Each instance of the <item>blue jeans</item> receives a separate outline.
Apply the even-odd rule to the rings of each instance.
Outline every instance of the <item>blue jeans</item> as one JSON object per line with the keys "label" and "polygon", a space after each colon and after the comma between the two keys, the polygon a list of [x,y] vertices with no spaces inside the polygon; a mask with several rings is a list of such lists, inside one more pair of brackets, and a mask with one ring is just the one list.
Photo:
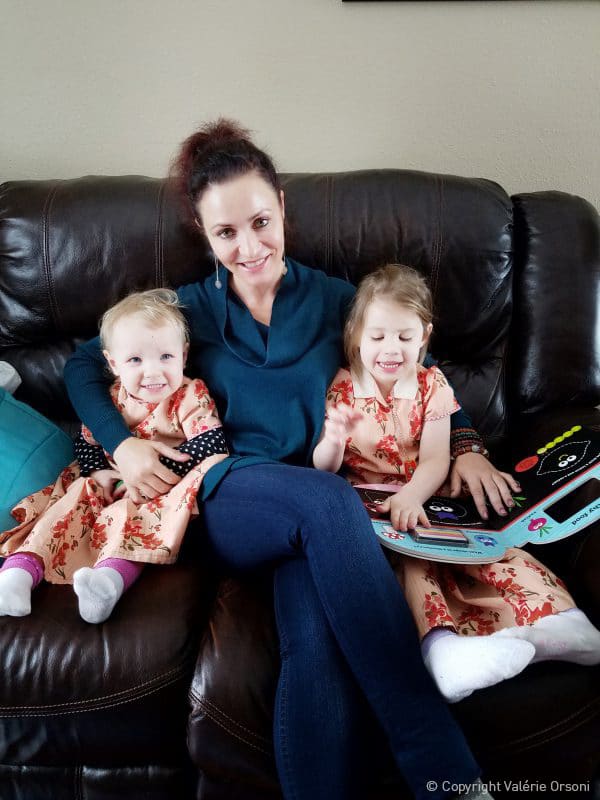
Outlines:
{"label": "blue jeans", "polygon": [[[436,800],[452,793],[442,791],[442,783],[470,783],[481,773],[461,732],[423,665],[416,631],[407,603],[373,533],[371,523],[355,491],[339,476],[301,467],[269,464],[251,466],[229,473],[203,508],[209,544],[215,556],[230,569],[245,571],[273,564],[276,615],[282,662],[276,699],[274,738],[278,772],[286,800],[346,800],[363,795],[357,773],[361,764],[361,730],[365,721],[363,696],[387,737],[394,759],[415,796],[421,800]],[[435,780],[439,790],[428,792],[426,785]]]}

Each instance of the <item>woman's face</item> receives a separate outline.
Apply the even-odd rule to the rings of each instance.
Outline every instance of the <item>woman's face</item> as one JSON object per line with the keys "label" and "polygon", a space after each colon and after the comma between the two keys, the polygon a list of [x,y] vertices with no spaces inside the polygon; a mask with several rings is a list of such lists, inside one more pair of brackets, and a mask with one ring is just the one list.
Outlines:
{"label": "woman's face", "polygon": [[221,263],[231,273],[233,288],[243,290],[267,290],[276,288],[282,276],[284,248],[284,215],[283,192],[278,196],[273,187],[256,172],[252,171],[224,183],[211,185],[205,190],[196,206],[196,211],[213,251]]}

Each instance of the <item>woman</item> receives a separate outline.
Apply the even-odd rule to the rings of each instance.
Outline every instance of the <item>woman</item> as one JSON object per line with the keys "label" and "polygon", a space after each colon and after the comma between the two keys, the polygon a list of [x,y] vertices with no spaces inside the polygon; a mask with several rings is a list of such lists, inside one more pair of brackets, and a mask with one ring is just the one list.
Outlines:
{"label": "woman", "polygon": [[[208,546],[228,570],[252,570],[270,563],[274,568],[275,603],[282,662],[276,701],[274,735],[278,771],[285,798],[359,798],[365,795],[356,773],[359,763],[364,697],[387,736],[396,762],[417,798],[451,797],[449,786],[474,782],[480,772],[460,731],[424,669],[412,620],[400,589],[372,531],[370,521],[355,492],[343,478],[307,468],[323,422],[325,389],[342,360],[342,328],[353,287],[284,257],[284,199],[273,163],[236,124],[221,120],[202,129],[184,142],[177,165],[183,191],[196,222],[215,253],[216,275],[178,290],[187,314],[193,346],[189,373],[203,375],[217,404],[232,451],[237,454],[210,469],[203,486],[204,518]],[[72,402],[82,420],[114,458],[133,500],[165,493],[178,479],[158,457],[183,458],[163,445],[131,438],[103,387],[102,359],[96,340],[78,349],[64,372]],[[471,452],[457,458],[455,481],[465,480],[477,499],[486,491],[495,508],[510,500],[510,477],[497,472],[481,455]]]}

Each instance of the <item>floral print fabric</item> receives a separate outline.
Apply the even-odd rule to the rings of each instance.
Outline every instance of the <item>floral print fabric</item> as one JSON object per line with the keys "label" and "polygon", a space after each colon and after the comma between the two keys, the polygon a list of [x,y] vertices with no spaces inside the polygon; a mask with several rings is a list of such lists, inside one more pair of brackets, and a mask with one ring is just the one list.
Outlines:
{"label": "floral print fabric", "polygon": [[362,396],[364,391],[354,392],[359,380],[347,369],[339,370],[327,393],[326,406],[330,407],[342,402],[362,413],[362,418],[354,429],[346,444],[344,463],[347,479],[352,483],[407,483],[416,468],[420,440],[424,422],[439,419],[450,415],[459,408],[452,390],[441,371],[437,367],[425,368],[418,364],[416,393],[412,398],[395,397],[393,393],[387,398],[378,397],[375,389],[371,396]]}
{"label": "floral print fabric", "polygon": [[[82,566],[90,566],[103,559],[113,557],[148,563],[169,564],[175,561],[190,519],[198,513],[196,497],[204,475],[213,464],[227,457],[223,454],[214,454],[198,464],[166,494],[138,505],[126,497],[107,505],[94,479],[81,476],[76,462],[63,470],[54,484],[24,498],[11,512],[19,526],[0,534],[0,554],[5,556],[17,551],[35,553],[44,560],[46,580],[53,583],[72,583],[73,573]],[[111,389],[111,397],[135,436],[165,443],[173,447],[210,429],[221,427],[214,403],[203,381],[185,378],[182,387],[159,404],[146,403],[129,396],[117,380]],[[89,430],[82,427],[83,437],[91,444],[96,444]]]}
{"label": "floral print fabric", "polygon": [[575,607],[575,603],[562,581],[535,558],[525,551],[511,547],[500,561],[491,564],[477,565],[442,564],[409,557],[398,558],[394,567],[396,575],[403,588],[421,637],[435,627],[448,627],[463,635],[487,635],[504,628],[535,623],[536,619]]}
{"label": "floral print fabric", "polygon": [[[405,594],[421,638],[436,627],[448,627],[463,635],[487,635],[503,628],[533,623],[541,617],[572,608],[575,604],[562,581],[527,552],[512,547],[500,561],[483,565],[463,565],[438,563],[386,551]],[[415,398],[388,397],[382,399],[374,389],[370,396],[365,396],[364,383],[346,369],[340,369],[327,393],[327,407],[345,402],[364,416],[347,441],[343,461],[347,479],[353,484],[404,484],[409,480],[418,463],[419,444],[424,422],[452,414],[458,407],[451,388],[438,368],[418,367]]]}

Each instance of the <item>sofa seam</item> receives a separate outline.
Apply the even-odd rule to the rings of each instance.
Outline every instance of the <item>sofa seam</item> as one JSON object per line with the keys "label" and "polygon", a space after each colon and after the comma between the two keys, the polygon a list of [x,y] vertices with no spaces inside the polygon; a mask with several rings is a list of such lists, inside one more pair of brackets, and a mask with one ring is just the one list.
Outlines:
{"label": "sofa seam", "polygon": [[[39,716],[54,715],[64,713],[81,713],[98,708],[110,707],[112,699],[115,705],[119,705],[153,693],[158,690],[173,683],[185,673],[179,666],[160,676],[151,679],[145,682],[116,693],[84,701],[78,701],[32,706],[6,706],[0,707],[0,717],[31,716]],[[147,689],[140,694],[136,694],[138,689]]]}
{"label": "sofa seam", "polygon": [[442,176],[438,176],[436,180],[438,188],[438,213],[436,216],[434,231],[434,236],[430,282],[432,294],[436,298],[439,279],[439,270],[441,258],[441,239],[443,207],[444,185]]}
{"label": "sofa seam", "polygon": [[268,744],[269,740],[253,731],[228,715],[220,708],[206,698],[201,698],[194,694],[194,698],[205,706],[212,708],[214,712],[222,716],[234,725],[240,728],[248,734]]}
{"label": "sofa seam", "polygon": [[[522,749],[528,750],[557,739],[562,735],[580,727],[595,717],[600,709],[600,700],[596,699],[582,708],[558,722],[539,731],[501,745],[495,747],[493,751],[500,753],[521,745]],[[575,721],[575,725],[569,724]]]}
{"label": "sofa seam", "polygon": [[46,279],[46,283],[48,302],[52,318],[56,329],[60,329],[58,318],[58,308],[53,288],[53,283],[51,273],[49,238],[49,222],[50,212],[56,195],[58,190],[58,185],[54,185],[49,193],[44,204],[44,208],[42,214],[42,261]]}
{"label": "sofa seam", "polygon": [[325,221],[326,225],[325,229],[326,245],[326,268],[327,274],[331,275],[333,264],[332,224],[333,214],[333,180],[330,174],[326,178],[326,217]]}
{"label": "sofa seam", "polygon": [[[62,709],[57,706],[50,706],[42,713],[37,713],[33,711],[25,713],[21,712],[17,709],[14,713],[0,713],[0,718],[42,718],[52,716],[59,716],[67,714],[79,714],[102,710],[109,708],[115,708],[148,696],[155,693],[155,691],[169,684],[167,683],[156,687],[154,690],[149,689],[145,692],[129,697],[125,697],[113,703],[107,701],[83,708],[66,708]],[[40,710],[46,707],[40,706]]]}
{"label": "sofa seam", "polygon": [[160,185],[157,197],[157,216],[155,232],[155,275],[156,285],[160,287],[164,285],[164,279],[165,275],[164,270],[163,233],[163,225],[164,217],[163,210],[165,186],[164,180]]}
{"label": "sofa seam", "polygon": [[210,709],[207,708],[201,699],[196,698],[198,703],[206,713],[210,720],[222,729],[227,733],[253,749],[265,755],[271,755],[271,752],[248,740],[238,733],[230,729],[223,721],[212,715]]}
{"label": "sofa seam", "polygon": [[229,717],[216,706],[209,701],[196,695],[195,693],[191,692],[191,696],[205,713],[209,719],[229,734],[240,741],[258,751],[266,755],[271,755],[271,750],[252,741],[246,736],[228,726],[224,720],[228,720],[251,737],[258,739],[264,742],[269,742],[265,738],[255,733]]}

